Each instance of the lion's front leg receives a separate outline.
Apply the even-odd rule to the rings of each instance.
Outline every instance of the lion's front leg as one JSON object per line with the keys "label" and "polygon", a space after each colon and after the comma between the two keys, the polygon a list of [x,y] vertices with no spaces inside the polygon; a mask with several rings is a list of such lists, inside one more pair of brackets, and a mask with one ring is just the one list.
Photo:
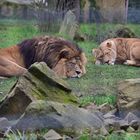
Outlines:
{"label": "lion's front leg", "polygon": [[123,63],[126,65],[130,65],[133,66],[137,65],[136,61],[132,60],[127,60]]}

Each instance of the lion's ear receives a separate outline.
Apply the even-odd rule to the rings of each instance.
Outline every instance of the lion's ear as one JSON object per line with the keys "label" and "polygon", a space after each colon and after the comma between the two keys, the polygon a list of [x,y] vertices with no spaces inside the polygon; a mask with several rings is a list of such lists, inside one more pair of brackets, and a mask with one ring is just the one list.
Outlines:
{"label": "lion's ear", "polygon": [[111,42],[107,42],[106,44],[108,48],[111,48],[112,45]]}
{"label": "lion's ear", "polygon": [[62,50],[60,53],[60,59],[63,58],[68,58],[69,54],[70,53],[66,50]]}

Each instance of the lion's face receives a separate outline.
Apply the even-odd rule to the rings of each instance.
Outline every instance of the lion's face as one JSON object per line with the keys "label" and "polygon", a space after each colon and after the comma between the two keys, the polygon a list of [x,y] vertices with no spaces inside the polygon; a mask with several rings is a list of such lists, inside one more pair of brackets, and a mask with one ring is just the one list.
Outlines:
{"label": "lion's face", "polygon": [[82,57],[76,57],[69,59],[61,59],[53,69],[57,74],[63,77],[74,78],[79,78],[86,73],[85,67],[86,61],[86,56],[85,59],[82,55]]}
{"label": "lion's face", "polygon": [[95,49],[92,50],[92,52],[95,58],[95,64],[105,64],[114,65],[114,64],[116,60],[116,48],[114,43],[109,41],[106,41],[100,44],[99,48]]}
{"label": "lion's face", "polygon": [[78,58],[73,58],[70,60],[66,61],[65,66],[66,72],[66,76],[69,77],[74,78],[78,77],[78,78],[82,76],[85,72],[84,71],[84,67],[80,59],[77,57]]}

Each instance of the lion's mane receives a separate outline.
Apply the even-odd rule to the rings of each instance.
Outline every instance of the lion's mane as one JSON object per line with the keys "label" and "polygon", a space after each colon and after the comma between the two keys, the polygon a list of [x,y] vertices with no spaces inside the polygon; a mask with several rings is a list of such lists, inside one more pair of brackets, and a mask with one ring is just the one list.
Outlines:
{"label": "lion's mane", "polygon": [[55,67],[55,66],[61,58],[71,59],[71,58],[79,56],[82,52],[82,50],[75,44],[69,41],[65,40],[61,38],[56,37],[44,36],[46,37],[42,37],[30,39],[25,40],[21,43],[17,45],[20,47],[20,52],[23,57],[26,68],[29,68],[31,65],[32,64],[36,62],[40,62],[42,61],[46,62],[47,65],[51,68]]}

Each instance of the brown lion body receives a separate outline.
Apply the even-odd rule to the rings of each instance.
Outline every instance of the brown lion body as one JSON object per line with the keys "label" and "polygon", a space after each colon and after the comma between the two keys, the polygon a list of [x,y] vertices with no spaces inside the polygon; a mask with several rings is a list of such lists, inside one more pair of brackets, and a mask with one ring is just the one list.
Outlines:
{"label": "brown lion body", "polygon": [[13,76],[19,76],[25,73],[27,70],[33,63],[38,62],[44,62],[59,75],[63,77],[79,77],[85,74],[85,69],[86,59],[85,55],[79,47],[75,44],[61,38],[46,36],[42,37],[40,37],[26,40],[21,43],[11,47],[7,48],[1,48],[0,51],[0,76],[4,76],[8,77]]}
{"label": "brown lion body", "polygon": [[94,55],[96,60],[95,64],[106,64],[104,63],[111,64],[123,64],[136,66],[140,66],[140,39],[138,38],[113,38],[105,41],[100,44],[99,48],[93,50],[93,55]]}

